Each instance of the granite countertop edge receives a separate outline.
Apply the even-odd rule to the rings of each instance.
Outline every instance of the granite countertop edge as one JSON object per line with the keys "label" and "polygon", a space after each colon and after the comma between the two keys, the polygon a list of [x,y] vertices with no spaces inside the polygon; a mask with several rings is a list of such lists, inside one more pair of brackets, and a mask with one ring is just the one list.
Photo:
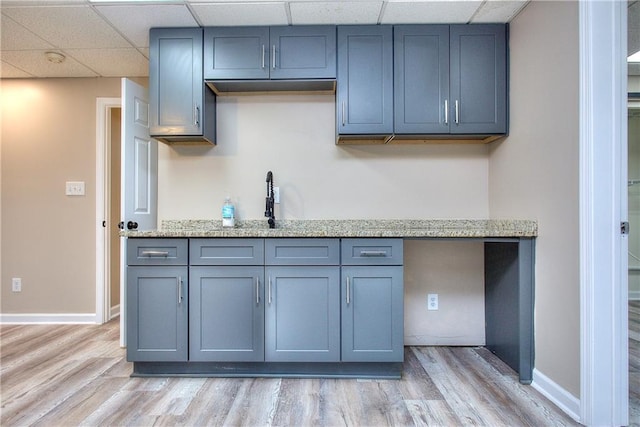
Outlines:
{"label": "granite countertop edge", "polygon": [[538,233],[538,225],[536,220],[502,219],[434,219],[422,220],[411,219],[407,220],[276,220],[276,229],[269,229],[265,220],[255,220],[237,221],[235,228],[223,228],[220,220],[163,220],[160,228],[156,230],[141,231],[129,230],[121,231],[120,235],[126,237],[168,238],[189,237],[251,238],[342,237],[385,237],[408,238],[492,238],[509,237],[513,238],[536,237]]}

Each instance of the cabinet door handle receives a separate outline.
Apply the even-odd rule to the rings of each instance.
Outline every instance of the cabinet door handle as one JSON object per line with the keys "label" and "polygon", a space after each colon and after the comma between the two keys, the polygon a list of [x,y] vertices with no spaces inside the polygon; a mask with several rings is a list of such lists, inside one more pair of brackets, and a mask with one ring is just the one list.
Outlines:
{"label": "cabinet door handle", "polygon": [[276,44],[272,45],[272,69],[275,69],[276,67],[276,47],[275,45]]}
{"label": "cabinet door handle", "polygon": [[446,98],[444,101],[444,124],[447,125],[448,125],[448,113],[449,115],[448,106],[448,101]]}
{"label": "cabinet door handle", "polygon": [[265,66],[265,45],[262,45],[262,67],[264,70]]}
{"label": "cabinet door handle", "polygon": [[271,285],[271,278],[269,275],[268,282],[268,302],[270,306],[272,302]]}
{"label": "cabinet door handle", "polygon": [[345,103],[343,100],[342,105],[342,126],[345,126],[346,115],[345,112]]}
{"label": "cabinet door handle", "polygon": [[141,256],[146,257],[168,257],[169,253],[168,251],[161,251],[147,250],[141,252]]}
{"label": "cabinet door handle", "polygon": [[194,125],[199,128],[200,126],[200,109],[198,105],[196,103],[194,106]]}
{"label": "cabinet door handle", "polygon": [[256,304],[259,305],[260,301],[260,297],[259,292],[260,284],[259,277],[256,277]]}
{"label": "cabinet door handle", "polygon": [[459,124],[459,104],[458,100],[455,100],[455,123],[458,124]]}
{"label": "cabinet door handle", "polygon": [[363,251],[360,251],[360,256],[365,257],[386,257],[388,252],[384,251],[383,251],[361,250]]}
{"label": "cabinet door handle", "polygon": [[346,278],[346,304],[349,305],[350,303],[350,292],[351,294],[350,287],[350,279],[348,275]]}
{"label": "cabinet door handle", "polygon": [[178,297],[178,305],[180,305],[182,301],[183,298],[182,293],[182,278],[180,277],[175,278],[177,279]]}

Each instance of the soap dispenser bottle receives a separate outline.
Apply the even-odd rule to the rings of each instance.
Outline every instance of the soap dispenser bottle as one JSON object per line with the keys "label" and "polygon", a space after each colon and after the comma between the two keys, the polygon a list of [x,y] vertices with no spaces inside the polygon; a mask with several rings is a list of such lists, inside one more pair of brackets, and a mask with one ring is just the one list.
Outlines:
{"label": "soap dispenser bottle", "polygon": [[230,196],[226,196],[222,209],[222,227],[235,227],[235,208],[231,200]]}

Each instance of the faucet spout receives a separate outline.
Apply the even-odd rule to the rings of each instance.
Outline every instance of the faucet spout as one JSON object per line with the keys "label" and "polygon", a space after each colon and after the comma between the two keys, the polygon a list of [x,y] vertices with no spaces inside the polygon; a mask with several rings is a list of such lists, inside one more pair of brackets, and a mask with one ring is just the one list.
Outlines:
{"label": "faucet spout", "polygon": [[267,189],[266,204],[265,217],[269,218],[268,220],[269,228],[275,228],[274,198],[273,183],[273,173],[269,170],[266,177]]}

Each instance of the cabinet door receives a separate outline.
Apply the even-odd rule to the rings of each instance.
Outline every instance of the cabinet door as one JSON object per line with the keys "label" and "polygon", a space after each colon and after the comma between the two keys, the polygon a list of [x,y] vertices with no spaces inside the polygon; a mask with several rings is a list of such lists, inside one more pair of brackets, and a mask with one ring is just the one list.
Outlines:
{"label": "cabinet door", "polygon": [[393,63],[392,26],[338,26],[338,69],[336,107],[338,134],[391,134],[393,130]]}
{"label": "cabinet door", "polygon": [[208,80],[223,79],[269,79],[269,27],[206,27],[204,31],[204,78]]}
{"label": "cabinet door", "polygon": [[230,361],[239,362],[264,361],[264,267],[195,267],[191,266],[190,270],[189,289],[190,301],[189,328],[190,346],[189,361]]}
{"label": "cabinet door", "polygon": [[201,28],[173,28],[169,29],[151,28],[150,33],[149,69],[150,131],[151,136],[192,135],[202,135],[205,119],[204,104],[204,90],[202,68],[202,61],[203,37]]}
{"label": "cabinet door", "polygon": [[187,267],[176,267],[155,266],[151,267],[127,267],[127,361],[187,361],[188,284]]}
{"label": "cabinet door", "polygon": [[342,269],[342,361],[355,362],[403,362],[403,318],[403,266],[349,266]]}
{"label": "cabinet door", "polygon": [[462,134],[501,134],[507,132],[507,99],[506,84],[507,78],[505,25],[454,25],[450,26],[451,68],[451,112],[453,117],[451,133]]}
{"label": "cabinet door", "polygon": [[335,266],[287,267],[266,267],[267,281],[265,319],[265,360],[281,362],[334,362],[340,360],[340,319],[339,282],[340,268]]}
{"label": "cabinet door", "polygon": [[320,79],[324,78],[331,79],[336,79],[336,26],[279,26],[270,28],[271,49],[270,54],[271,64],[270,79]]}
{"label": "cabinet door", "polygon": [[400,134],[430,134],[449,133],[449,117],[448,113],[449,95],[449,25],[402,25],[394,27],[394,131]]}

